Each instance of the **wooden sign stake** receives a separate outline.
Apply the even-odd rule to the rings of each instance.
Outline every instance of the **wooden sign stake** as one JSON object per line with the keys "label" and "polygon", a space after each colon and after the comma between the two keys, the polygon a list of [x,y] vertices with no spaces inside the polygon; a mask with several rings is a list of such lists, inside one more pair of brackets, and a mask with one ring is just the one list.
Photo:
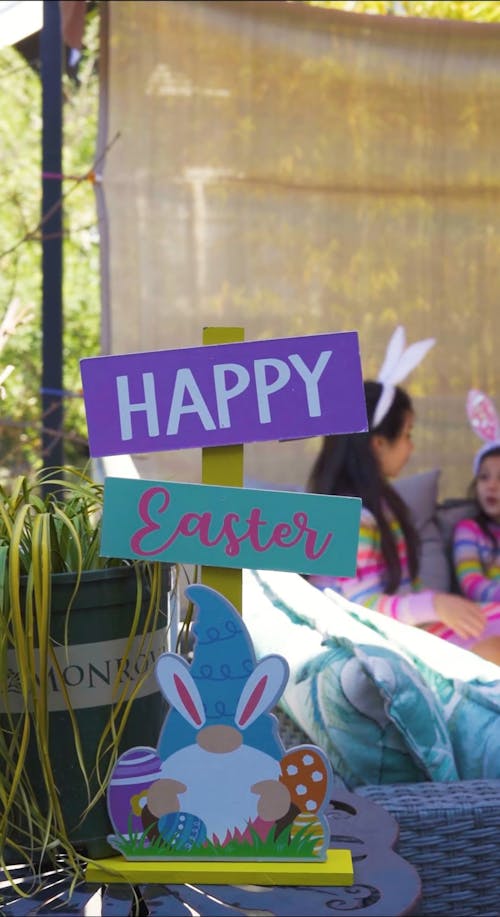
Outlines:
{"label": "wooden sign stake", "polygon": [[[202,449],[202,484],[243,487],[244,462],[243,445],[231,445],[227,446],[206,447]],[[242,610],[242,570],[232,568],[201,566],[201,582],[223,594],[241,614]],[[244,329],[236,327],[205,327],[203,331],[203,345],[231,343],[239,343],[244,341]]]}

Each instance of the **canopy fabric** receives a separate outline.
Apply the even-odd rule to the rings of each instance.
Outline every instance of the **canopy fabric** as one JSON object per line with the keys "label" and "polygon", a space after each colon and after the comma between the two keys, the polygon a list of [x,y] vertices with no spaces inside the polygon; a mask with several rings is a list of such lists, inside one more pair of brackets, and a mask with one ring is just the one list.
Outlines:
{"label": "canopy fabric", "polygon": [[41,29],[43,24],[43,0],[0,0],[0,48],[13,45]]}
{"label": "canopy fabric", "polygon": [[[181,0],[161,2],[102,3],[105,42],[103,68],[101,227],[104,301],[103,352],[119,353],[198,346],[204,326],[243,325],[246,340],[357,329],[365,377],[376,376],[395,325],[404,324],[408,343],[435,335],[438,343],[406,382],[417,408],[416,448],[407,473],[441,467],[441,495],[462,495],[472,475],[472,458],[480,443],[468,425],[464,403],[469,387],[484,389],[500,405],[499,321],[500,189],[500,25],[354,14],[277,0]],[[318,440],[246,445],[245,470],[249,478],[302,487],[319,444]],[[201,462],[195,451],[133,457],[142,476],[197,481]]]}
{"label": "canopy fabric", "polygon": [[[0,48],[16,44],[28,36],[40,31],[43,25],[43,0],[0,0]],[[59,0],[62,26],[62,33],[65,44],[72,48],[81,49],[86,7],[86,0]]]}

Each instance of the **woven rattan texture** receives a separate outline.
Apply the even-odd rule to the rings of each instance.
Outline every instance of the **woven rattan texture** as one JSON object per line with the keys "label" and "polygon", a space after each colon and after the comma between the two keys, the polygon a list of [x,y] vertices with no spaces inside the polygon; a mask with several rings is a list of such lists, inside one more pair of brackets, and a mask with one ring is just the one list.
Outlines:
{"label": "woven rattan texture", "polygon": [[278,717],[280,737],[286,749],[302,744],[312,742],[307,736],[293,721],[284,711],[279,708],[275,708],[273,712]]}
{"label": "woven rattan texture", "polygon": [[[417,868],[422,884],[422,900],[415,917],[500,917],[500,780],[471,780],[446,783],[429,782],[414,784],[382,785],[359,787],[356,792],[367,797],[390,812],[399,824],[400,833],[396,851]],[[287,747],[311,741],[283,710],[275,710],[283,743]]]}
{"label": "woven rattan texture", "polygon": [[448,783],[424,783],[359,787],[356,792],[381,805],[395,817],[401,827],[397,851],[417,868],[422,882],[423,895],[418,914],[445,917],[500,917],[500,780],[471,780]]}

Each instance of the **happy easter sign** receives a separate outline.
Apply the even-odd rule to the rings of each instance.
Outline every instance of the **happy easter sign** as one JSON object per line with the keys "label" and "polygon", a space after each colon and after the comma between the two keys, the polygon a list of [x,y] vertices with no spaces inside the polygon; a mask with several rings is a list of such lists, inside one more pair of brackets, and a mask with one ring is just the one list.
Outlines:
{"label": "happy easter sign", "polygon": [[[95,456],[192,447],[220,446],[259,440],[302,437],[331,433],[364,431],[367,425],[357,332],[347,332],[84,359],[81,365],[91,453]],[[108,478],[105,485],[101,554],[221,567],[275,569],[299,572],[350,576],[354,573],[361,505],[360,499],[278,491]]]}

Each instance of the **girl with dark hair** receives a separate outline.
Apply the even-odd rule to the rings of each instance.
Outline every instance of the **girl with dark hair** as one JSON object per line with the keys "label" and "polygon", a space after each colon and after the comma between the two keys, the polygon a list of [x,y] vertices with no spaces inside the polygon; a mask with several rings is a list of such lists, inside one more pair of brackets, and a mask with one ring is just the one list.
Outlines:
{"label": "girl with dark hair", "polygon": [[457,595],[424,589],[418,579],[419,541],[407,507],[389,480],[397,477],[409,458],[413,448],[411,436],[415,412],[409,396],[400,386],[379,381],[366,381],[364,385],[369,426],[368,433],[324,437],[321,449],[310,474],[307,490],[316,493],[361,497],[362,507],[356,574],[353,578],[320,576],[309,576],[310,582],[322,589],[332,589],[353,601],[409,624],[423,627],[435,634],[500,664],[500,603],[479,604]]}
{"label": "girl with dark hair", "polygon": [[460,589],[467,598],[481,602],[500,602],[500,421],[493,403],[489,397],[477,390],[471,390],[467,398],[466,409],[473,430],[484,440],[484,444],[475,457],[473,465],[474,477],[468,494],[475,502],[475,514],[470,518],[463,519],[456,525],[453,536],[453,555],[456,578]]}

